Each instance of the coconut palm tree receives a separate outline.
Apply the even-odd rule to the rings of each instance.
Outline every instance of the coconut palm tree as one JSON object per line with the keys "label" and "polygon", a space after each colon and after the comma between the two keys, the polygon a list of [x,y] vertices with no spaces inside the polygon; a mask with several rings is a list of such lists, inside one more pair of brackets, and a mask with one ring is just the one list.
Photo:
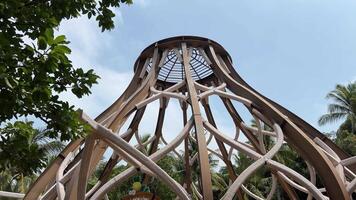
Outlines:
{"label": "coconut palm tree", "polygon": [[328,105],[328,113],[321,116],[319,120],[319,124],[322,125],[344,119],[349,120],[351,123],[351,130],[353,134],[355,132],[356,114],[356,81],[355,81],[345,86],[338,84],[335,88],[334,90],[327,94],[326,98],[329,99],[333,100],[334,102]]}
{"label": "coconut palm tree", "polygon": [[0,129],[0,135],[1,139],[0,148],[0,172],[1,170],[0,179],[1,181],[0,186],[0,190],[6,190],[8,191],[25,193],[30,185],[36,178],[38,173],[46,167],[50,158],[58,154],[64,147],[64,143],[57,140],[49,139],[46,130],[42,130],[33,128],[33,122],[24,121],[17,121],[12,124],[8,123],[5,127]]}

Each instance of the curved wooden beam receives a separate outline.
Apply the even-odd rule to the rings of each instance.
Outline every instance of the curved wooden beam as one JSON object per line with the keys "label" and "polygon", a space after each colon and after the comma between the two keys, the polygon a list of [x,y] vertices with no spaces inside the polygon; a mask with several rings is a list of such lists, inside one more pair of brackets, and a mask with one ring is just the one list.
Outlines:
{"label": "curved wooden beam", "polygon": [[309,161],[316,169],[320,173],[326,188],[331,199],[337,200],[338,199],[351,199],[341,179],[325,154],[318,149],[313,141],[295,124],[272,104],[268,101],[244,85],[240,84],[235,80],[222,68],[214,50],[214,47],[210,45],[207,53],[214,66],[215,64],[214,72],[224,80],[227,84],[228,89],[234,93],[253,101],[254,103],[264,115],[276,120],[277,123],[282,124],[282,128],[287,138],[287,141],[295,147],[299,153]]}

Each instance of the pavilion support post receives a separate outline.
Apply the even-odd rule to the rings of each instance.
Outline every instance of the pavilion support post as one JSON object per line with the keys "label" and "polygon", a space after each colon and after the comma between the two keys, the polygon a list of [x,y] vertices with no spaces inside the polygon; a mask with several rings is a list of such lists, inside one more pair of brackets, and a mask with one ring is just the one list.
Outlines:
{"label": "pavilion support post", "polygon": [[[233,181],[237,178],[237,176],[233,168],[233,166],[231,162],[228,158],[228,153],[224,145],[220,140],[215,137],[214,137],[215,139],[222,156],[223,160],[226,165],[228,172],[230,180]],[[210,106],[207,99],[206,98],[203,102],[203,106],[209,122],[211,124],[216,128],[217,128]],[[239,189],[237,193],[237,195],[238,199],[243,200],[243,195],[241,190]]]}
{"label": "pavilion support post", "polygon": [[[148,94],[149,88],[155,84],[156,70],[152,70],[147,76],[147,77],[137,89],[137,85],[134,84],[126,90],[125,89],[124,95],[127,96],[124,100],[116,102],[121,104],[114,106],[118,108],[118,112],[114,118],[107,127],[116,132],[118,132],[126,119],[128,118],[129,114],[137,110],[135,107],[136,104],[146,98]],[[98,163],[107,149],[107,145],[105,142],[99,141],[95,146],[93,150],[92,161],[90,164],[89,175],[93,174],[95,167]],[[159,52],[157,46],[154,51],[153,60],[153,64],[152,69],[157,69],[160,57]],[[135,74],[136,79],[137,78]]]}
{"label": "pavilion support post", "polygon": [[233,120],[235,125],[236,126],[240,129],[251,143],[255,148],[258,152],[260,152],[259,147],[259,143],[257,138],[248,130],[241,125],[243,122],[241,118],[233,105],[230,99],[222,98],[221,98],[226,108]]}
{"label": "pavilion support post", "polygon": [[162,98],[161,100],[162,102],[159,109],[158,117],[155,131],[154,136],[155,134],[155,139],[152,144],[149,150],[149,154],[147,155],[150,155],[157,151],[158,146],[162,133],[162,129],[164,121],[165,115],[166,110],[168,102],[166,98]]}
{"label": "pavilion support post", "polygon": [[80,170],[79,174],[77,187],[77,191],[73,190],[71,191],[75,193],[77,192],[77,197],[75,198],[75,195],[71,195],[74,199],[80,200],[84,200],[85,198],[86,191],[88,178],[89,174],[91,160],[94,146],[96,137],[94,131],[86,140],[85,142],[84,151],[80,165]]}
{"label": "pavilion support post", "polygon": [[[164,98],[162,98],[161,101],[157,122],[154,135],[155,137],[155,138],[150,146],[150,148],[148,152],[148,156],[153,154],[153,153],[157,151],[159,143],[162,133],[162,129],[164,121],[166,109],[167,108],[168,100]],[[143,183],[146,184],[149,182],[150,178],[150,176],[146,174],[143,177]]]}
{"label": "pavilion support post", "polygon": [[[138,127],[139,124],[142,119],[143,116],[146,108],[146,106],[143,107],[137,110],[128,128],[129,131],[129,129],[133,130],[129,133],[131,134],[123,135],[122,134],[123,139],[128,142],[130,141],[135,131],[137,131]],[[99,178],[100,184],[97,188],[104,184],[108,181],[110,177],[110,173],[111,173],[113,169],[116,165],[120,157],[120,156],[116,154],[116,155],[111,157],[108,161],[104,169]],[[92,192],[94,192],[98,189],[96,189]]]}
{"label": "pavilion support post", "polygon": [[57,171],[61,163],[67,155],[79,146],[83,140],[84,139],[78,139],[74,141],[69,143],[66,148],[62,151],[52,163],[37,179],[32,185],[29,190],[26,194],[24,198],[24,200],[28,200],[37,199],[45,188],[48,186],[48,183],[53,181],[55,177]]}
{"label": "pavilion support post", "polygon": [[[190,162],[189,137],[186,137],[184,140],[184,156],[185,174],[185,178],[184,180],[186,185],[186,189],[189,194],[192,195],[192,191],[191,184],[192,184],[191,177],[191,169]],[[186,103],[182,103],[181,106],[183,114],[183,125],[185,126],[187,123],[187,105]]]}
{"label": "pavilion support post", "polygon": [[210,167],[207,148],[206,139],[204,135],[204,130],[203,125],[202,118],[197,97],[197,93],[194,86],[194,81],[191,75],[190,66],[190,55],[188,55],[188,51],[186,43],[182,43],[183,64],[184,66],[185,77],[187,85],[188,93],[191,103],[191,107],[194,120],[196,141],[197,140],[199,160],[201,183],[202,187],[203,199],[206,200],[212,200],[213,198],[212,187]]}

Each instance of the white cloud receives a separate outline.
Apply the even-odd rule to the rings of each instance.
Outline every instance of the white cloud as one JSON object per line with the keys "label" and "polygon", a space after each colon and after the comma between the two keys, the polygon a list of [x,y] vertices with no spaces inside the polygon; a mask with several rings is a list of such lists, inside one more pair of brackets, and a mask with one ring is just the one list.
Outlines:
{"label": "white cloud", "polygon": [[[102,33],[94,20],[89,20],[85,18],[73,19],[75,20],[66,21],[61,25],[57,34],[65,34],[71,42],[69,47],[73,50],[70,58],[73,62],[74,66],[82,67],[86,69],[91,66],[101,78],[97,85],[93,86],[91,95],[79,99],[74,95],[69,92],[62,94],[61,98],[77,108],[80,108],[89,115],[94,118],[102,112],[114,102],[124,91],[133,77],[133,72],[123,72],[102,65],[100,61],[104,60],[111,56],[119,57],[121,60],[126,58],[119,52],[113,52],[109,55],[105,55],[105,59],[100,53],[102,50],[113,49],[112,44],[112,32]],[[167,109],[163,132],[166,133],[166,140],[170,141],[183,128],[182,123],[182,119],[177,120],[177,116],[181,116],[179,104],[175,101],[171,101]],[[157,100],[148,106],[140,125],[140,133],[154,133],[155,128],[158,115],[159,103]],[[123,24],[123,20],[121,12],[116,12],[115,23]],[[141,6],[147,5],[147,1],[139,1]],[[140,43],[140,41],[130,41],[130,45]]]}
{"label": "white cloud", "polygon": [[71,43],[69,45],[72,50],[71,56],[69,56],[75,66],[81,67],[87,70],[92,67],[96,73],[102,78],[98,80],[98,85],[93,86],[91,95],[79,99],[69,92],[62,94],[61,98],[67,101],[78,108],[80,108],[93,117],[99,114],[117,98],[120,96],[127,86],[132,76],[132,72],[121,72],[102,66],[100,62],[106,59],[102,57],[101,58],[99,53],[103,50],[109,48],[112,40],[113,39],[109,33],[102,33],[95,20],[89,20],[83,16],[81,18],[69,20],[62,23],[58,30],[57,34],[64,34]]}
{"label": "white cloud", "polygon": [[124,24],[124,20],[121,10],[120,10],[117,8],[115,8],[114,11],[115,14],[114,21],[115,26],[120,26]]}
{"label": "white cloud", "polygon": [[134,3],[134,5],[137,5],[141,7],[145,7],[149,5],[150,1],[148,0],[135,0]]}
{"label": "white cloud", "polygon": [[[71,47],[74,58],[78,53],[87,57],[81,59],[92,59],[98,56],[98,53],[101,49],[109,47],[112,39],[110,35],[106,32],[102,33],[100,28],[98,27],[97,22],[93,19],[90,20],[85,17],[78,18],[65,21],[59,26],[58,34],[65,34],[70,42],[69,46]],[[75,62],[79,61],[74,59]]]}
{"label": "white cloud", "polygon": [[99,83],[92,88],[92,94],[79,99],[72,94],[68,92],[60,96],[62,99],[67,101],[71,104],[77,107],[82,109],[93,118],[98,115],[114,102],[122,93],[126,88],[130,81],[133,73],[120,73],[116,71],[110,69],[102,68],[96,68],[95,71],[98,75],[102,77],[99,81]]}

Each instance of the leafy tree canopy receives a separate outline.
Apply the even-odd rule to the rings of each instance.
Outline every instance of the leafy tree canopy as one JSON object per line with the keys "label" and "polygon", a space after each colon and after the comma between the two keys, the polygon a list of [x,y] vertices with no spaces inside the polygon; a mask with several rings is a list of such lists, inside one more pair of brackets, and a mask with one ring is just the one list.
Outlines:
{"label": "leafy tree canopy", "polygon": [[42,168],[46,166],[46,162],[49,155],[56,155],[64,146],[64,144],[58,141],[49,138],[45,136],[45,131],[41,131],[32,127],[32,122],[24,122],[18,121],[13,124],[9,123],[5,127],[0,129],[1,134],[0,137],[0,171],[8,170],[14,176],[18,175],[27,176],[33,175],[34,173],[39,172]]}
{"label": "leafy tree canopy", "polygon": [[79,121],[73,106],[64,101],[60,100],[58,94],[68,90],[79,98],[90,93],[90,87],[97,82],[98,76],[91,70],[86,71],[73,65],[67,56],[72,52],[67,46],[69,42],[64,35],[54,37],[53,30],[58,27],[62,20],[74,18],[85,15],[89,18],[94,17],[102,31],[109,30],[114,27],[113,19],[115,15],[112,10],[123,3],[132,4],[131,0],[8,0],[0,2],[0,115],[0,122],[23,116],[31,115],[39,118],[47,124],[47,134],[53,138],[60,134],[60,140],[68,140],[80,136],[84,131],[83,125]]}
{"label": "leafy tree canopy", "polygon": [[353,156],[356,155],[356,144],[355,146],[356,138],[356,82],[354,81],[346,85],[342,85],[340,84],[336,85],[335,89],[328,93],[326,97],[333,101],[328,106],[328,112],[320,117],[319,124],[322,125],[340,120],[344,120],[344,121],[336,132],[336,138],[334,138],[334,142],[346,152]]}

